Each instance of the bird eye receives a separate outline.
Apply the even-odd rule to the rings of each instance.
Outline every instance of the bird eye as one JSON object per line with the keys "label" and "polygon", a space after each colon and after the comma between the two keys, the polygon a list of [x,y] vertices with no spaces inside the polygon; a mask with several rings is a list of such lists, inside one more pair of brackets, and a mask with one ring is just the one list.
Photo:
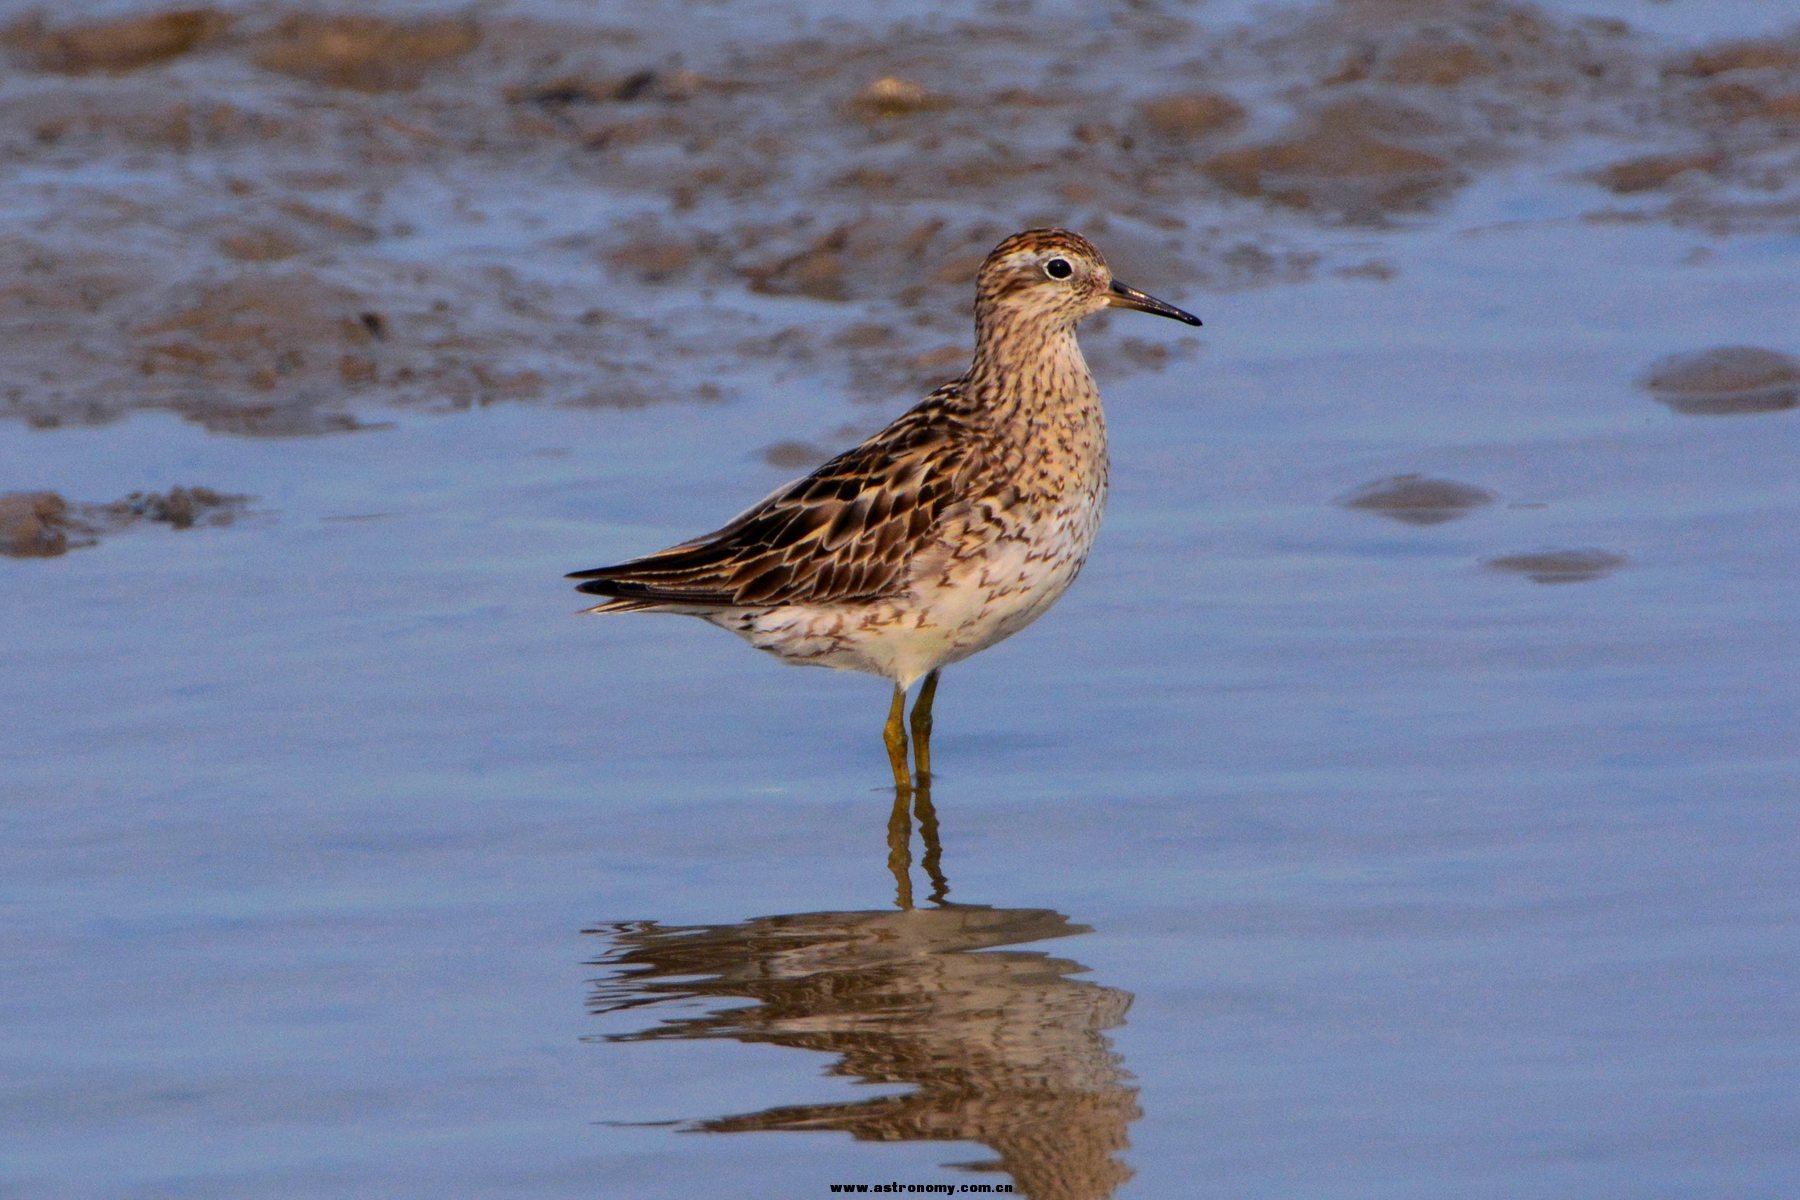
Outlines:
{"label": "bird eye", "polygon": [[1067,259],[1060,257],[1048,259],[1044,266],[1045,274],[1054,279],[1068,279],[1073,273],[1073,267]]}

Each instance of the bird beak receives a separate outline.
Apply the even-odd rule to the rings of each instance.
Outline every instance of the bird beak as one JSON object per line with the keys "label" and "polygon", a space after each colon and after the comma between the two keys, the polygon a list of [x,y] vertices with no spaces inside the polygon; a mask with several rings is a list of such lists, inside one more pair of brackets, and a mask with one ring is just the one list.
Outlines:
{"label": "bird beak", "polygon": [[1105,299],[1106,306],[1131,309],[1174,319],[1195,326],[1203,324],[1199,318],[1183,310],[1114,280]]}

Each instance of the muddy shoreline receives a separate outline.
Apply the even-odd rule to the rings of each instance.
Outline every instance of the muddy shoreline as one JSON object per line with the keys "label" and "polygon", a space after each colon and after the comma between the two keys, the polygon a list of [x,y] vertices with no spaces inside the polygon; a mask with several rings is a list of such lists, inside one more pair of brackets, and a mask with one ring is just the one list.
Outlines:
{"label": "muddy shoreline", "polygon": [[[1099,21],[999,4],[978,19],[865,26],[796,17],[786,30],[733,28],[713,14],[678,32],[648,17],[636,28],[514,16],[315,14],[279,7],[151,9],[93,24],[37,13],[12,20],[0,38],[14,69],[0,89],[15,204],[0,241],[0,414],[42,428],[109,421],[139,409],[168,409],[222,434],[287,437],[354,430],[386,407],[452,410],[507,401],[612,407],[732,397],[734,360],[773,356],[856,399],[889,401],[953,373],[966,342],[966,284],[985,247],[1019,224],[1065,222],[1100,238],[1124,274],[1152,290],[1219,291],[1335,275],[1386,286],[1393,266],[1343,233],[1429,223],[1469,180],[1512,163],[1577,159],[1596,221],[1677,221],[1714,234],[1800,230],[1800,36],[1671,48],[1615,20],[1559,18],[1525,4],[1366,1],[1292,12],[1252,27],[1216,30],[1171,9],[1120,10]],[[1198,349],[1124,338],[1096,365],[1112,372],[1163,368]]]}

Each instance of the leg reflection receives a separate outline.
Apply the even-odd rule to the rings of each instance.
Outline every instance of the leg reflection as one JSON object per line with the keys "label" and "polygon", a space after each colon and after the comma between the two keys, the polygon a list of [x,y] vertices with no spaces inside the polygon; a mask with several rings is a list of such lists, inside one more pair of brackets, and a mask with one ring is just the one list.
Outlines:
{"label": "leg reflection", "polygon": [[914,808],[923,845],[922,865],[933,885],[929,900],[935,904],[944,904],[949,890],[947,880],[941,870],[942,848],[940,843],[938,818],[931,797],[928,777],[921,769],[921,782],[914,796]]}
{"label": "leg reflection", "polygon": [[897,784],[895,790],[895,799],[888,826],[888,866],[896,885],[895,905],[903,911],[914,908],[912,893],[910,844],[911,822],[908,805],[911,789]]}
{"label": "leg reflection", "polygon": [[916,787],[896,786],[893,805],[887,828],[888,866],[896,885],[896,906],[905,911],[914,907],[911,867],[911,837],[915,818],[923,845],[922,865],[932,885],[928,899],[931,904],[944,904],[950,888],[941,868],[942,852],[937,815],[931,797],[929,784],[922,778]]}

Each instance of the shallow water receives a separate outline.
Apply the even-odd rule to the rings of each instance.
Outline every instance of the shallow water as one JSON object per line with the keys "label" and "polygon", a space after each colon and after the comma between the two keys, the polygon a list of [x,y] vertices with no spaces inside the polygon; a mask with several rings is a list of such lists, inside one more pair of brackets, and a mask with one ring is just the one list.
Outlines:
{"label": "shallow water", "polygon": [[[14,985],[0,992],[0,1190],[9,1196],[816,1196],[836,1183],[1001,1183],[1049,1196],[1788,1197],[1800,1190],[1800,858],[1795,815],[1800,412],[1682,413],[1638,385],[1666,355],[1739,344],[1794,351],[1792,238],[1585,219],[1594,192],[1537,161],[1483,177],[1427,222],[1313,234],[1325,252],[1389,263],[1392,279],[1326,277],[1209,295],[1158,279],[1154,289],[1206,318],[1200,350],[1157,371],[1107,377],[1115,488],[1101,543],[1077,587],[1033,629],[947,674],[938,701],[932,805],[896,818],[879,737],[886,685],[829,672],[785,670],[696,621],[580,618],[561,572],[659,546],[716,523],[784,477],[759,451],[891,414],[844,401],[824,369],[747,359],[723,402],[596,410],[501,404],[446,416],[405,410],[362,432],[288,439],[222,437],[166,414],[50,431],[0,423],[0,479],[92,500],[192,481],[258,497],[227,529],[134,531],[53,560],[0,560],[0,608],[11,627],[0,675],[0,951]],[[1427,525],[1339,501],[1403,473],[1484,489],[1494,501]],[[1121,313],[1083,335],[1089,348],[1179,332]],[[768,298],[759,311],[790,321],[825,305]]]}

